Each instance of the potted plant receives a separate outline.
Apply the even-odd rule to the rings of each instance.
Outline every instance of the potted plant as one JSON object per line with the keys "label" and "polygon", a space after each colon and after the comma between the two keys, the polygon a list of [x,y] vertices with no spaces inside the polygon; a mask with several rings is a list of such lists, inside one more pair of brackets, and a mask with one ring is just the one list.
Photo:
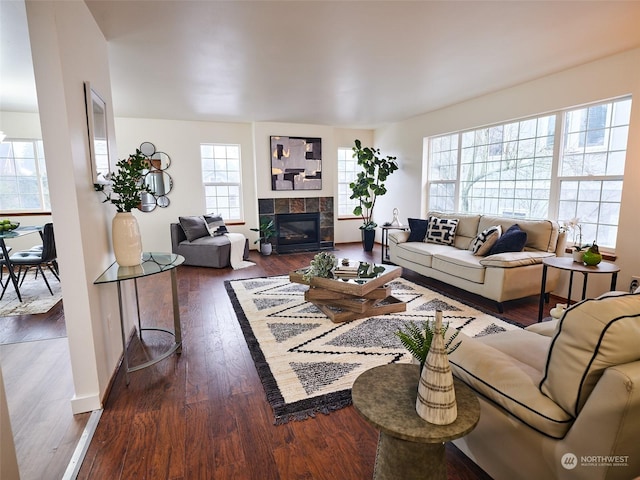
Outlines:
{"label": "potted plant", "polygon": [[363,170],[358,173],[356,180],[349,185],[352,191],[350,198],[358,200],[358,205],[353,209],[353,214],[362,218],[363,223],[360,227],[362,232],[364,251],[372,251],[377,224],[373,220],[373,213],[377,198],[387,193],[384,183],[390,174],[398,169],[396,158],[391,156],[381,157],[379,148],[362,147],[361,140],[355,139],[354,154]]}
{"label": "potted plant", "polygon": [[259,238],[253,242],[255,244],[260,242],[260,250],[263,255],[270,255],[272,252],[272,247],[271,240],[276,234],[276,230],[275,225],[273,219],[266,217],[261,217],[260,224],[259,228],[251,228],[250,230],[254,231],[259,232]]}
{"label": "potted plant", "polygon": [[[420,371],[422,371],[435,333],[436,325],[436,319],[432,320],[426,320],[418,324],[412,321],[404,322],[404,327],[393,333],[400,339],[402,344],[412,355],[420,365]],[[461,342],[460,341],[452,347],[451,344],[458,335],[460,331],[456,330],[445,343],[445,348],[447,353],[451,353],[457,349]],[[449,327],[448,323],[442,327],[442,335],[444,336]]]}
{"label": "potted plant", "polygon": [[113,204],[117,211],[112,223],[112,241],[116,262],[121,266],[132,266],[141,264],[142,252],[142,246],[138,224],[131,211],[141,205],[141,194],[145,192],[151,193],[149,188],[144,181],[144,172],[149,169],[148,159],[137,149],[136,153],[131,155],[127,158],[116,163],[117,171],[107,175],[103,182],[94,184],[94,190],[102,192],[105,196],[103,203],[109,202]]}

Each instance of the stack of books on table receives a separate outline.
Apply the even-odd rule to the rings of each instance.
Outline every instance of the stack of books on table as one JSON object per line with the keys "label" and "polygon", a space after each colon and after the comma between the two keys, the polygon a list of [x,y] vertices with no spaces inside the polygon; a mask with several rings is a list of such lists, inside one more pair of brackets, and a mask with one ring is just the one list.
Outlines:
{"label": "stack of books on table", "polygon": [[356,278],[358,275],[358,271],[359,265],[346,265],[338,264],[334,270],[334,276],[345,278]]}

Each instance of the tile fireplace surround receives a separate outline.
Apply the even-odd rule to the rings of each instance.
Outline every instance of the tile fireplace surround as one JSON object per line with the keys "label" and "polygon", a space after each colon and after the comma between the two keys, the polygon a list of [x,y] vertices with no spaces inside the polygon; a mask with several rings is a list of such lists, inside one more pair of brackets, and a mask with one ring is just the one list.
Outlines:
{"label": "tile fireplace surround", "polygon": [[[334,246],[334,201],[333,197],[307,197],[305,198],[274,198],[258,199],[259,213],[259,217],[269,217],[275,221],[276,215],[280,214],[299,213],[320,213],[320,249],[332,249]],[[273,245],[274,249],[277,253],[277,245]]]}

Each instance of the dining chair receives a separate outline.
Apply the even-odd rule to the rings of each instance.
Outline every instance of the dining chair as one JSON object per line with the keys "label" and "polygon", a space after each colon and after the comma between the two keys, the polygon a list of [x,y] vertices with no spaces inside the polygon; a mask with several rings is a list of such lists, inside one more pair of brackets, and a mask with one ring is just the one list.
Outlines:
{"label": "dining chair", "polygon": [[42,250],[33,249],[17,252],[10,256],[10,261],[14,266],[18,266],[18,271],[17,276],[19,280],[21,286],[29,269],[33,267],[36,269],[36,277],[39,272],[52,295],[54,294],[42,267],[45,265],[59,282],[59,274],[53,224],[48,223],[43,226],[42,245]]}

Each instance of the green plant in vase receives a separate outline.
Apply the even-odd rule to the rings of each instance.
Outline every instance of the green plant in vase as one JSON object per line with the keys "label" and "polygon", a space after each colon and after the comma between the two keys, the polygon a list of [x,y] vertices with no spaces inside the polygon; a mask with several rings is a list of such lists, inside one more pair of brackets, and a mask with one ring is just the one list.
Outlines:
{"label": "green plant in vase", "polygon": [[260,226],[257,228],[251,228],[250,230],[254,231],[259,232],[259,238],[254,241],[254,245],[260,242],[261,252],[262,254],[267,255],[271,254],[272,250],[271,240],[276,234],[276,230],[275,225],[273,220],[267,217],[263,217],[260,222]]}
{"label": "green plant in vase", "polygon": [[136,153],[131,155],[126,159],[121,160],[116,163],[117,171],[111,173],[106,176],[106,183],[95,183],[93,188],[97,191],[102,192],[105,196],[103,203],[111,202],[119,213],[130,212],[141,205],[141,193],[152,193],[149,187],[144,181],[144,174],[150,167],[147,157],[142,154],[140,150],[136,149]]}
{"label": "green plant in vase", "polygon": [[308,267],[303,275],[303,280],[308,281],[314,277],[330,278],[332,276],[332,272],[337,263],[337,258],[331,252],[321,252],[316,254],[310,263],[310,266]]}
{"label": "green plant in vase", "polygon": [[[436,321],[434,320],[426,320],[417,325],[414,321],[404,322],[404,327],[394,333],[400,340],[402,344],[420,364],[421,371],[424,366],[435,332]],[[456,350],[461,342],[456,343],[452,348],[451,345],[459,333],[459,329],[454,332],[445,343],[445,348],[448,354]],[[445,339],[445,334],[449,327],[448,322],[442,330],[442,335]]]}

